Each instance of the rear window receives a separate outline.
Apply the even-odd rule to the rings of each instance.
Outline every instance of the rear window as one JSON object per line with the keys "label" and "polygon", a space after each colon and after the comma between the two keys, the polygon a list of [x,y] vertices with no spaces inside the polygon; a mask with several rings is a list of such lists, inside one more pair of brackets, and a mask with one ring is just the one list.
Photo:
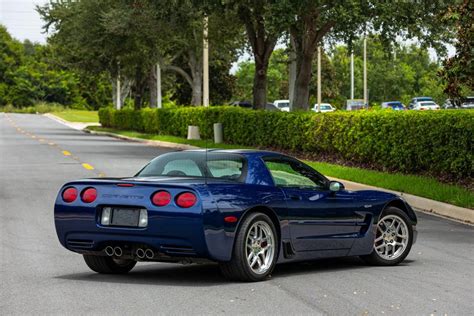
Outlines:
{"label": "rear window", "polygon": [[236,154],[208,152],[206,156],[206,152],[184,152],[180,152],[165,154],[154,159],[135,176],[140,177],[178,177],[215,178],[243,182],[245,179],[246,162],[243,156]]}

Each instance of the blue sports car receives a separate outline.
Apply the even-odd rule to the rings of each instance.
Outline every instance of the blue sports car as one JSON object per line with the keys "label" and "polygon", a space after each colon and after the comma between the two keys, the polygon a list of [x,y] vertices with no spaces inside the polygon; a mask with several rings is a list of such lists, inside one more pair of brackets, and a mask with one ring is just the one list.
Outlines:
{"label": "blue sports car", "polygon": [[277,263],[317,259],[330,257],[359,256],[369,264],[382,265],[395,265],[404,260],[416,239],[416,215],[410,206],[400,197],[389,193],[371,190],[361,191],[347,191],[342,183],[330,180],[297,159],[275,152],[251,150],[191,150],[164,154],[152,160],[133,177],[85,179],[67,183],[61,189],[56,200],[54,216],[57,234],[62,245],[69,250],[82,254],[87,265],[97,273],[127,273],[140,261],[175,262],[217,262],[225,276],[232,280],[259,281],[268,277]]}

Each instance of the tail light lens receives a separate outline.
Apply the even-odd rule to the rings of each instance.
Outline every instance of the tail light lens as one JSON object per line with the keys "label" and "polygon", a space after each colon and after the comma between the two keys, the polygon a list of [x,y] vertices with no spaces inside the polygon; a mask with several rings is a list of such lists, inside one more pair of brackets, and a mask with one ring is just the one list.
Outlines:
{"label": "tail light lens", "polygon": [[67,203],[70,203],[76,200],[78,193],[77,189],[72,187],[69,187],[63,191],[62,196],[63,200]]}
{"label": "tail light lens", "polygon": [[176,199],[176,203],[179,207],[186,208],[192,207],[196,203],[197,199],[196,195],[190,192],[186,192],[178,195]]}
{"label": "tail light lens", "polygon": [[170,203],[171,199],[171,196],[169,192],[165,191],[156,191],[152,196],[151,200],[154,205],[159,206],[164,206]]}
{"label": "tail light lens", "polygon": [[94,188],[86,188],[86,189],[82,191],[81,196],[82,201],[86,203],[91,203],[96,200],[97,196],[97,190]]}

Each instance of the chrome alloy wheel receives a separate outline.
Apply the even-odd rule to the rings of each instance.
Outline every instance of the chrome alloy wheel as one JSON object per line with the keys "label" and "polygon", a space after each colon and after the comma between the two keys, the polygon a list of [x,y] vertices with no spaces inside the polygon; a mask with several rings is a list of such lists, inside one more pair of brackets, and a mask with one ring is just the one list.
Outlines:
{"label": "chrome alloy wheel", "polygon": [[246,238],[246,252],[247,262],[252,271],[257,274],[264,274],[272,266],[275,248],[275,238],[272,230],[269,224],[264,221],[257,221],[249,228]]}
{"label": "chrome alloy wheel", "polygon": [[394,260],[402,255],[407,247],[409,240],[409,233],[407,225],[403,219],[396,215],[385,215],[378,223],[376,237],[374,243],[374,248],[380,257],[386,260]]}

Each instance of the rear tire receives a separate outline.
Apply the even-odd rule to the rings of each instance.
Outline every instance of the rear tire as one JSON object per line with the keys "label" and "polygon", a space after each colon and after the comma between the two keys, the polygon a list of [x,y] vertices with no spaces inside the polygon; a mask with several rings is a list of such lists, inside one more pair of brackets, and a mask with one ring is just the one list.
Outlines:
{"label": "rear tire", "polygon": [[385,266],[397,265],[404,260],[410,251],[413,243],[413,228],[410,220],[404,211],[395,207],[388,207],[383,211],[377,224],[377,229],[372,253],[361,257],[365,262],[372,265]]}
{"label": "rear tire", "polygon": [[136,265],[136,261],[132,260],[116,259],[110,257],[91,255],[83,255],[85,261],[89,268],[94,271],[98,273],[105,274],[124,274],[129,272]]}
{"label": "rear tire", "polygon": [[279,242],[275,227],[271,219],[266,215],[262,213],[253,213],[244,219],[237,233],[236,237],[231,261],[219,263],[223,275],[229,280],[253,282],[265,280],[272,272],[277,260]]}

